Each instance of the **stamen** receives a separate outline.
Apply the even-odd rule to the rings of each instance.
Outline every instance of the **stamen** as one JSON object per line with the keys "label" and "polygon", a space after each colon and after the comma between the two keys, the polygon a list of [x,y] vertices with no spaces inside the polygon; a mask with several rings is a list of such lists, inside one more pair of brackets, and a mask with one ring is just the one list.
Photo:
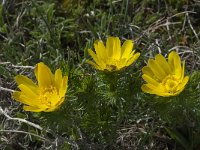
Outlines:
{"label": "stamen", "polygon": [[[59,98],[59,96],[55,87],[51,86],[52,87],[45,88],[41,90],[40,97],[41,103],[47,106],[47,107],[51,107],[53,102],[52,101],[52,96],[54,98]],[[55,99],[53,100],[56,101]]]}
{"label": "stamen", "polygon": [[166,77],[165,78],[162,82],[162,84],[164,87],[166,91],[166,92],[170,93],[174,93],[177,92],[177,88],[180,83],[181,82],[179,78],[178,78],[174,75],[169,75]]}

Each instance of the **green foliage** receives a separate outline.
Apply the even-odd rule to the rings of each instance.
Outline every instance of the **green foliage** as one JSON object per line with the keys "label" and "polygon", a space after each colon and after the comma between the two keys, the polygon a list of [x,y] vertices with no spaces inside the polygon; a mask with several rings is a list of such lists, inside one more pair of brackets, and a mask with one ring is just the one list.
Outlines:
{"label": "green foliage", "polygon": [[[134,115],[134,106],[137,102],[137,94],[140,90],[140,82],[137,81],[138,72],[133,73],[133,69],[128,67],[125,71],[121,72],[111,73],[95,72],[91,74],[79,71],[74,72],[70,79],[70,84],[71,89],[69,89],[67,100],[61,107],[58,111],[50,113],[42,113],[39,117],[45,124],[49,126],[52,131],[56,127],[54,126],[59,126],[58,131],[60,133],[66,132],[68,135],[72,135],[71,139],[78,140],[80,137],[79,128],[84,133],[87,138],[100,144],[112,143],[116,136],[116,132],[119,128],[121,123],[123,123],[125,118],[127,119]],[[133,94],[133,87],[135,83],[135,88]],[[74,92],[76,93],[74,96]]]}

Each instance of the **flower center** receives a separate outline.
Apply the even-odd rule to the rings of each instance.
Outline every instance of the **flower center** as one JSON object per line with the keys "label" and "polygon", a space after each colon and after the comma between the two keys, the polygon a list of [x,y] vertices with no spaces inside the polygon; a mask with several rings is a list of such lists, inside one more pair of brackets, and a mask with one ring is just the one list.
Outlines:
{"label": "flower center", "polygon": [[47,106],[48,107],[50,107],[55,104],[52,103],[54,103],[58,100],[55,99],[59,99],[59,96],[55,87],[51,86],[52,87],[45,88],[41,90],[40,97],[41,103]]}
{"label": "flower center", "polygon": [[165,88],[168,93],[175,93],[177,90],[178,85],[180,84],[180,80],[174,75],[170,75],[166,76],[162,82],[162,84]]}
{"label": "flower center", "polygon": [[113,65],[106,65],[107,70],[113,71],[117,69],[117,66]]}
{"label": "flower center", "polygon": [[106,69],[110,71],[114,71],[118,69],[121,69],[122,67],[121,68],[122,64],[121,66],[121,61],[116,59],[108,59],[106,63]]}

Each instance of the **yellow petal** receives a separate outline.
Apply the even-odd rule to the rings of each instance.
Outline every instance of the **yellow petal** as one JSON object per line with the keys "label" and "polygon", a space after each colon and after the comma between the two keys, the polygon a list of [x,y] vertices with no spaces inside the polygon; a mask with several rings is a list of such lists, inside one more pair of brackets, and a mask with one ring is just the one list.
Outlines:
{"label": "yellow petal", "polygon": [[177,52],[173,51],[169,53],[171,54],[168,55],[168,62],[170,67],[173,73],[175,69],[174,62],[174,60],[176,53]]}
{"label": "yellow petal", "polygon": [[156,77],[161,81],[166,77],[166,74],[163,70],[157,63],[155,60],[151,59],[149,59],[148,64],[148,65]]}
{"label": "yellow petal", "polygon": [[114,52],[115,38],[116,37],[108,37],[106,43],[106,49],[108,57],[112,57]]}
{"label": "yellow petal", "polygon": [[134,57],[133,56],[135,52],[135,50],[134,50],[130,53],[128,58]]}
{"label": "yellow petal", "polygon": [[122,60],[124,58],[129,58],[130,55],[133,48],[133,41],[129,40],[127,40],[123,43],[122,48],[122,58],[121,56]]}
{"label": "yellow petal", "polygon": [[146,74],[143,74],[142,77],[146,82],[152,84],[156,86],[159,86],[159,83],[151,77]]}
{"label": "yellow petal", "polygon": [[155,59],[157,63],[157,65],[158,63],[160,67],[164,69],[162,70],[164,70],[166,74],[171,74],[172,72],[170,67],[168,63],[164,57],[163,55],[159,54],[158,53],[155,57]]}
{"label": "yellow petal", "polygon": [[146,85],[146,86],[157,92],[164,93],[165,91],[164,87],[161,85],[158,86],[148,83],[144,85]]}
{"label": "yellow petal", "polygon": [[148,66],[144,66],[142,69],[143,74],[147,74],[149,76],[153,78],[154,76],[153,72],[152,71]]}
{"label": "yellow petal", "polygon": [[104,60],[100,60],[98,59],[96,54],[90,49],[88,51],[91,56],[98,66],[102,66],[100,67],[105,68],[105,65],[103,61]]}
{"label": "yellow petal", "polygon": [[185,87],[185,86],[188,82],[189,80],[189,76],[185,76],[183,80],[180,84],[177,89],[179,91],[180,89],[181,93]]}
{"label": "yellow petal", "polygon": [[21,75],[17,75],[15,78],[15,82],[16,81],[18,85],[23,84],[31,89],[34,93],[39,94],[39,90],[38,87],[32,80],[25,76]]}
{"label": "yellow petal", "polygon": [[38,112],[44,111],[44,109],[36,107],[28,106],[23,106],[23,108],[25,111]]}
{"label": "yellow petal", "polygon": [[62,73],[60,69],[57,69],[55,73],[55,83],[57,91],[59,91],[60,87],[62,83]]}
{"label": "yellow petal", "polygon": [[17,101],[27,105],[36,106],[40,105],[40,101],[37,99],[30,97],[28,97],[21,92],[17,91],[16,91],[12,93],[12,97]]}
{"label": "yellow petal", "polygon": [[119,38],[118,37],[114,37],[114,41],[113,50],[113,58],[116,58],[114,59],[119,60],[121,57],[121,43]]}
{"label": "yellow petal", "polygon": [[18,87],[25,96],[26,94],[26,97],[29,97],[33,99],[37,99],[38,97],[38,96],[35,92],[34,94],[34,90],[33,92],[28,86],[22,84],[21,83]]}
{"label": "yellow petal", "polygon": [[[171,69],[174,74],[175,72],[175,70],[176,66],[174,65],[176,65],[175,62],[176,61],[177,63],[179,61],[180,64],[180,60],[178,60],[178,57],[179,57],[178,54],[174,51],[173,51],[169,53],[168,58],[168,62]],[[179,59],[180,59],[181,58],[179,58]],[[175,60],[175,59],[176,59],[177,60]]]}
{"label": "yellow petal", "polygon": [[182,74],[181,61],[179,55],[176,53],[174,55],[174,63],[175,75],[179,77],[180,79]]}
{"label": "yellow petal", "polygon": [[57,106],[57,102],[58,104],[61,99],[60,95],[56,93],[57,94],[52,94],[49,98],[48,96],[48,100],[50,103],[50,107],[49,105],[48,109],[55,106],[56,104]]}
{"label": "yellow petal", "polygon": [[64,96],[63,99],[62,97],[58,103],[57,103],[55,107],[57,108],[64,102],[65,98]]}
{"label": "yellow petal", "polygon": [[68,77],[66,76],[64,76],[62,82],[62,86],[60,90],[60,93],[58,93],[62,96],[60,97],[65,97],[66,92],[68,87]]}
{"label": "yellow petal", "polygon": [[25,76],[21,75],[17,75],[15,78],[15,80],[19,86],[21,84],[32,86],[37,88],[37,86],[32,80]]}
{"label": "yellow petal", "polygon": [[134,56],[128,60],[127,64],[125,65],[127,66],[131,65],[133,62],[137,60],[140,55],[140,53],[138,51],[135,55],[134,53]]}
{"label": "yellow petal", "polygon": [[143,84],[141,88],[143,92],[151,94],[155,94],[155,95],[167,97],[171,95],[168,93],[166,93],[162,91],[161,92],[158,88],[157,90],[156,87],[149,84]]}
{"label": "yellow petal", "polygon": [[155,94],[155,92],[150,88],[145,85],[147,84],[143,84],[141,87],[142,91],[146,93],[153,94]]}
{"label": "yellow petal", "polygon": [[54,85],[54,81],[53,76],[51,71],[45,64],[41,62],[42,63],[38,63],[35,69],[35,74],[38,81],[39,88],[40,87],[49,87],[53,85]]}
{"label": "yellow petal", "polygon": [[86,62],[91,65],[95,67],[96,69],[101,70],[105,70],[103,69],[99,66],[93,62],[88,60]]}
{"label": "yellow petal", "polygon": [[102,41],[98,40],[96,40],[94,44],[95,52],[96,50],[96,54],[98,58],[99,59],[106,59],[107,57],[106,49]]}
{"label": "yellow petal", "polygon": [[48,112],[54,111],[60,107],[60,106],[64,101],[64,97],[62,98],[60,98],[58,102],[57,100],[56,104],[55,102],[54,105],[53,105],[49,108],[43,111]]}
{"label": "yellow petal", "polygon": [[183,80],[184,76],[185,72],[184,74],[185,70],[185,61],[183,61],[182,70],[181,80]]}
{"label": "yellow petal", "polygon": [[120,65],[117,67],[121,69],[122,68],[126,67],[127,65],[127,59],[120,59]]}

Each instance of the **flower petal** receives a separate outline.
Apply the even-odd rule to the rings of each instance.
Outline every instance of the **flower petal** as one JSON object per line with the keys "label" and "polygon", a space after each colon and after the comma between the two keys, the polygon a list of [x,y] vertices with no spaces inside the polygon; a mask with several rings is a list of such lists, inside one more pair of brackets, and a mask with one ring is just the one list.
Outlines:
{"label": "flower petal", "polygon": [[38,81],[39,88],[40,87],[49,87],[53,85],[54,85],[54,81],[53,76],[51,71],[45,64],[41,62],[42,63],[38,63],[35,69],[35,74]]}
{"label": "flower petal", "polygon": [[158,53],[155,57],[155,59],[157,63],[157,65],[158,63],[160,67],[164,70],[166,74],[171,74],[172,72],[172,71],[168,63],[164,57],[163,55],[159,54]]}
{"label": "flower petal", "polygon": [[122,48],[122,58],[121,56],[122,59],[126,58],[126,59],[130,58],[130,55],[133,48],[133,41],[131,40],[126,40],[123,44],[121,50]]}
{"label": "flower petal", "polygon": [[181,73],[182,75],[181,70],[182,72],[181,65],[181,61],[179,55],[174,51],[173,51],[169,54],[168,58],[168,62],[173,73],[179,77],[181,77]]}
{"label": "flower petal", "polygon": [[184,76],[185,72],[184,74],[185,70],[185,61],[184,59],[182,67],[182,71],[181,80],[185,79],[184,78]]}
{"label": "flower petal", "polygon": [[108,37],[107,41],[106,42],[106,48],[108,56],[109,57],[111,57],[117,60],[119,60],[121,56],[121,43],[118,37]]}
{"label": "flower petal", "polygon": [[153,84],[155,86],[159,86],[159,83],[154,79],[146,74],[143,74],[142,77],[144,80],[145,81],[148,83]]}
{"label": "flower petal", "polygon": [[94,67],[99,70],[105,70],[103,69],[99,66],[93,62],[88,60],[86,62]]}
{"label": "flower petal", "polygon": [[62,73],[60,69],[57,69],[55,73],[55,77],[54,80],[55,78],[55,83],[57,91],[59,91],[60,87],[62,83]]}
{"label": "flower petal", "polygon": [[165,90],[162,86],[156,86],[149,83],[146,83],[148,84],[144,84],[149,88],[150,88],[154,91],[162,93],[166,91]]}
{"label": "flower petal", "polygon": [[105,68],[105,65],[103,61],[98,59],[96,54],[90,49],[88,49],[88,51],[91,56],[95,62],[98,66],[101,66],[101,68]]}
{"label": "flower petal", "polygon": [[40,101],[37,99],[30,97],[28,97],[21,92],[20,91],[16,91],[12,93],[12,97],[19,102],[20,102],[27,105],[33,106],[37,107],[35,106],[38,106],[38,103],[40,106]]}
{"label": "flower petal", "polygon": [[155,94],[159,96],[162,96],[167,97],[171,95],[168,93],[163,92],[162,90],[158,89],[154,86],[150,84],[143,84],[141,88],[143,92],[151,94]]}
{"label": "flower petal", "polygon": [[18,87],[25,96],[26,94],[26,97],[29,97],[33,99],[37,99],[38,97],[38,96],[35,92],[34,94],[34,90],[33,92],[28,86],[22,84],[21,83]]}
{"label": "flower petal", "polygon": [[166,77],[166,74],[163,70],[158,64],[155,60],[151,59],[149,59],[148,64],[149,67],[157,78],[161,81]]}
{"label": "flower petal", "polygon": [[17,75],[15,78],[15,82],[16,81],[18,85],[23,84],[35,87],[37,88],[37,86],[32,80],[25,76],[21,75]]}
{"label": "flower petal", "polygon": [[22,84],[30,88],[34,93],[39,94],[39,90],[38,87],[32,80],[25,76],[21,75],[17,75],[15,78],[15,82],[16,81],[18,85]]}
{"label": "flower petal", "polygon": [[176,53],[175,52],[174,59],[174,65],[175,69],[174,67],[175,71],[175,75],[179,77],[180,79],[182,75],[181,61],[179,55]]}
{"label": "flower petal", "polygon": [[142,69],[143,74],[147,74],[149,76],[153,78],[154,77],[154,73],[152,71],[148,66],[144,66]]}
{"label": "flower petal", "polygon": [[173,73],[174,71],[174,56],[176,52],[173,51],[169,53],[171,54],[168,55],[168,62],[170,67]]}
{"label": "flower petal", "polygon": [[133,55],[133,57],[129,59],[126,65],[127,66],[131,65],[133,62],[137,60],[140,55],[140,53],[138,51],[137,53]]}
{"label": "flower petal", "polygon": [[66,76],[64,76],[62,80],[62,86],[60,87],[59,94],[62,99],[63,96],[64,98],[68,87],[68,77]]}
{"label": "flower petal", "polygon": [[108,57],[112,57],[115,50],[114,49],[115,45],[114,47],[115,43],[115,37],[108,37],[106,43],[106,49]]}
{"label": "flower petal", "polygon": [[185,86],[188,82],[189,80],[189,76],[185,76],[183,80],[179,85],[177,89],[177,91],[180,91],[181,89],[181,93],[185,87]]}
{"label": "flower petal", "polygon": [[37,107],[27,106],[23,106],[23,108],[25,111],[38,112],[44,111],[44,109]]}
{"label": "flower petal", "polygon": [[94,44],[94,49],[95,47],[96,54],[98,58],[99,59],[103,59],[103,60],[107,58],[106,48],[105,47],[102,41],[98,40],[96,40]]}

